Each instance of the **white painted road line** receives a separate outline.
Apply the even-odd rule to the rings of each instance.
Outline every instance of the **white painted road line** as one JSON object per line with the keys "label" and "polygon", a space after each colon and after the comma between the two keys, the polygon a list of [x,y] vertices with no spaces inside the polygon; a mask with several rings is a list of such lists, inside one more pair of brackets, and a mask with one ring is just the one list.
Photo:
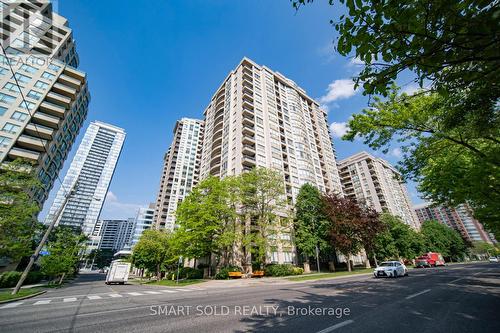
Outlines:
{"label": "white painted road line", "polygon": [[77,298],[75,297],[71,297],[69,298],[65,298],[64,297],[63,302],[72,302],[77,301]]}
{"label": "white painted road line", "polygon": [[140,296],[145,295],[137,292],[129,292],[128,294],[132,296]]}
{"label": "white painted road line", "polygon": [[162,294],[160,292],[154,291],[143,291],[144,293],[151,294]]}
{"label": "white painted road line", "polygon": [[338,324],[331,326],[316,333],[328,333],[333,331],[337,329],[353,323],[355,321],[351,320],[347,320],[347,321],[342,322]]}
{"label": "white painted road line", "polygon": [[12,302],[14,303],[9,303],[0,307],[0,309],[11,308],[17,307],[18,306],[24,303],[25,302]]}
{"label": "white painted road line", "polygon": [[36,302],[32,305],[41,305],[48,304],[52,301],[50,300],[41,300]]}
{"label": "white painted road line", "polygon": [[115,298],[124,297],[122,295],[118,294],[109,294],[110,297]]}
{"label": "white painted road line", "polygon": [[97,295],[90,295],[86,297],[90,300],[101,299],[102,299],[102,297]]}
{"label": "white painted road line", "polygon": [[427,289],[425,290],[415,294],[410,295],[406,297],[404,298],[406,299],[410,299],[415,297],[426,293],[430,291],[431,291],[431,289]]}
{"label": "white painted road line", "polygon": [[177,288],[174,290],[181,291],[192,291],[194,290],[188,289]]}
{"label": "white painted road line", "polygon": [[161,292],[168,293],[173,293],[177,292],[173,290],[169,290],[165,289],[166,290],[160,290]]}
{"label": "white painted road line", "polygon": [[452,284],[459,281],[464,279],[468,277],[462,277],[457,279],[456,279],[449,282],[448,283],[448,284]]}

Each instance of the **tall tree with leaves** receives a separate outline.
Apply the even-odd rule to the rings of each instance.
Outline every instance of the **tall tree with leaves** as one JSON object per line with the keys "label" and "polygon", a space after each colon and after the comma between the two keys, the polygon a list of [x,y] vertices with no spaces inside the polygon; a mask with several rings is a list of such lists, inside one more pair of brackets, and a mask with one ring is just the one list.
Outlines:
{"label": "tall tree with leaves", "polygon": [[250,171],[241,175],[241,202],[245,219],[245,235],[244,237],[245,251],[253,253],[257,262],[262,263],[266,262],[266,257],[270,250],[270,246],[269,242],[270,238],[282,231],[290,229],[291,224],[287,218],[290,214],[285,195],[283,179],[282,175],[275,170],[267,168],[255,168]]}
{"label": "tall tree with leaves", "polygon": [[316,263],[318,271],[320,270],[319,253],[331,249],[328,239],[328,234],[330,223],[324,212],[324,206],[321,193],[317,188],[310,184],[304,184],[300,189],[296,199],[294,227],[295,233],[295,243],[297,248],[304,256],[308,265],[310,257],[316,257]]}
{"label": "tall tree with leaves", "polygon": [[348,270],[351,271],[350,257],[365,248],[369,254],[371,253],[375,243],[376,236],[383,231],[383,226],[380,222],[378,215],[373,209],[363,204],[359,204],[353,199],[332,193],[324,197],[325,212],[331,221],[329,235],[332,242],[332,246],[346,257],[348,261]]}
{"label": "tall tree with leaves", "polygon": [[133,247],[132,261],[135,267],[148,270],[150,272],[154,272],[158,279],[161,279],[162,272],[164,272],[170,268],[174,267],[179,257],[174,253],[172,243],[172,234],[164,230],[155,230],[151,229],[144,231],[136,245]]}
{"label": "tall tree with leaves", "polygon": [[31,164],[21,160],[16,160],[9,163],[2,163],[0,166],[0,257],[6,257],[17,260],[23,256],[28,255],[31,249],[32,243],[36,228],[37,222],[36,216],[41,208],[33,198],[33,193],[41,189],[41,184],[35,174],[35,170]]}
{"label": "tall tree with leaves", "polygon": [[466,251],[465,243],[458,232],[443,224],[432,220],[431,221],[427,221],[422,224],[421,231],[427,251],[440,253],[445,257],[457,260],[462,258]]}

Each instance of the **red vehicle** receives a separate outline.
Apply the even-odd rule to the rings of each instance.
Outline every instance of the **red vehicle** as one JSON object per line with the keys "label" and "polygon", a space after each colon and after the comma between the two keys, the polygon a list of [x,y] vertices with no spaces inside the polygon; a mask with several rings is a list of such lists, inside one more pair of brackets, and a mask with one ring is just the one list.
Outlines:
{"label": "red vehicle", "polygon": [[415,265],[417,268],[424,267],[430,267],[442,266],[446,265],[444,259],[440,253],[437,253],[429,252],[417,258],[416,261]]}

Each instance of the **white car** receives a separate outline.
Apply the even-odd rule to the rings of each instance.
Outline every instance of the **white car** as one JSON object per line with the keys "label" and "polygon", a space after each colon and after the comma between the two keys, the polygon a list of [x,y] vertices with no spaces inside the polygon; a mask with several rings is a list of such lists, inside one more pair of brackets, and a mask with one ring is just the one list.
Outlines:
{"label": "white car", "polygon": [[405,265],[401,263],[398,261],[385,261],[387,262],[383,262],[376,268],[375,269],[373,273],[375,277],[375,278],[384,277],[397,277],[408,276],[408,271]]}
{"label": "white car", "polygon": [[490,257],[489,260],[489,262],[494,262],[498,263],[499,261],[497,257]]}

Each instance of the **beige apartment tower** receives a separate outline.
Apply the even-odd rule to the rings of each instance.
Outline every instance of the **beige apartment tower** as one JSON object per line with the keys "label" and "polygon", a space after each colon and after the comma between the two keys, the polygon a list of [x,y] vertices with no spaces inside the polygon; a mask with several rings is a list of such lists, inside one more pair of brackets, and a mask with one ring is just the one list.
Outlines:
{"label": "beige apartment tower", "polygon": [[154,215],[154,224],[157,229],[166,229],[172,231],[175,229],[175,213],[178,204],[191,190],[197,183],[199,179],[199,171],[202,145],[203,131],[203,121],[195,119],[183,118],[175,123],[173,142],[165,155],[159,191],[157,197]]}
{"label": "beige apartment tower", "polygon": [[[211,175],[222,178],[226,176],[237,175],[256,167],[273,168],[283,175],[283,184],[289,202],[293,203],[301,186],[306,183],[313,184],[323,192],[342,192],[335,156],[335,152],[329,130],[326,112],[293,81],[265,66],[259,65],[245,57],[235,69],[230,72],[213,96],[204,112],[205,130],[201,162],[200,180]],[[269,254],[269,262],[278,263],[289,263],[296,262],[294,246],[288,233],[276,236],[276,250]]]}
{"label": "beige apartment tower", "polygon": [[365,152],[360,152],[339,162],[340,173],[344,194],[361,202],[365,202],[379,212],[386,211],[393,215],[398,216],[408,225],[418,230],[420,226],[417,216],[414,211],[405,185],[399,172],[388,162],[380,158],[376,158]]}

